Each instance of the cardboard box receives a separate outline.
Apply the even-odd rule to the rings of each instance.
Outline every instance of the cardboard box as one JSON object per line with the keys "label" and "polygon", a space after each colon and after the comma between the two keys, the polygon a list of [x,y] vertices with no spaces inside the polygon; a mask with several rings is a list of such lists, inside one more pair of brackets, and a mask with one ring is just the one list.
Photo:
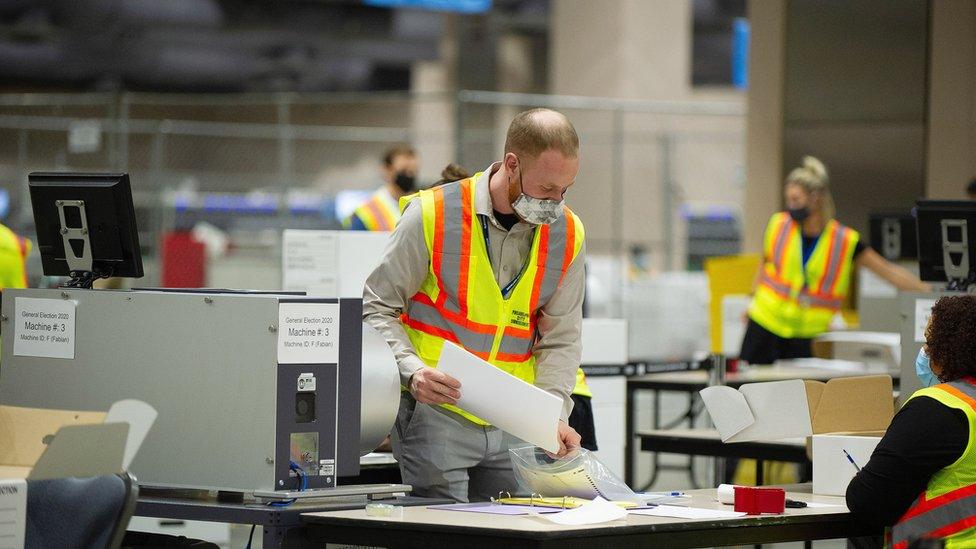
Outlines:
{"label": "cardboard box", "polygon": [[893,417],[892,380],[888,374],[830,379],[827,383],[807,380],[794,380],[745,384],[737,390],[726,386],[714,386],[703,389],[700,393],[710,415],[724,442],[737,442],[807,437],[814,434],[846,432],[854,433],[885,430]]}
{"label": "cardboard box", "polygon": [[87,412],[30,408],[0,405],[0,479],[22,479],[37,480],[67,477],[88,477],[120,473],[130,464],[157,415],[152,407],[141,401],[125,400],[117,402],[106,412]]}
{"label": "cardboard box", "polygon": [[[855,434],[816,434],[812,436],[813,472],[813,493],[818,495],[845,496],[848,485],[857,472],[857,467],[863,467],[869,460],[875,448],[881,439],[883,432]],[[845,450],[857,465],[852,464],[848,459]]]}

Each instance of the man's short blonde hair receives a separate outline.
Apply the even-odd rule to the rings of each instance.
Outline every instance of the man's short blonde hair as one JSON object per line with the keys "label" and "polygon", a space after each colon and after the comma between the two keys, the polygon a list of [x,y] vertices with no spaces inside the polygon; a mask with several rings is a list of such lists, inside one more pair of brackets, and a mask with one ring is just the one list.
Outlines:
{"label": "man's short blonde hair", "polygon": [[507,132],[504,152],[535,159],[543,152],[550,149],[558,151],[568,157],[577,158],[579,149],[579,137],[572,123],[562,114],[553,110],[542,108],[537,108],[522,112],[515,116]]}

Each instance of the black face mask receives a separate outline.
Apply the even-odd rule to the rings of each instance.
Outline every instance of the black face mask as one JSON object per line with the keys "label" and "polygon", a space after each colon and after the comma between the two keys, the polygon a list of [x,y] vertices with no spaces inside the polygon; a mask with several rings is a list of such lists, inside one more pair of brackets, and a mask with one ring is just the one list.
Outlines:
{"label": "black face mask", "polygon": [[800,207],[802,208],[789,209],[788,212],[790,216],[795,222],[800,223],[804,221],[808,218],[810,213],[808,207]]}
{"label": "black face mask", "polygon": [[415,190],[416,186],[416,177],[403,172],[397,172],[395,179],[395,184],[405,193],[409,193]]}

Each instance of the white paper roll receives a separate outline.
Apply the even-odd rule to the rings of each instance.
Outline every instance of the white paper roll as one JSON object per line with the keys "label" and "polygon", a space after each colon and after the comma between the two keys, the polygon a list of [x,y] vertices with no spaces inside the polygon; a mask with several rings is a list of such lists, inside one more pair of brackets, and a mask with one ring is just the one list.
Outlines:
{"label": "white paper roll", "polygon": [[375,329],[364,323],[362,343],[362,377],[360,454],[364,455],[374,450],[384,439],[389,434],[395,420],[399,404],[400,392],[399,372],[393,353],[383,337]]}
{"label": "white paper roll", "polygon": [[734,491],[734,485],[728,484],[720,484],[717,489],[717,497],[718,501],[724,504],[734,504],[734,500],[735,496]]}

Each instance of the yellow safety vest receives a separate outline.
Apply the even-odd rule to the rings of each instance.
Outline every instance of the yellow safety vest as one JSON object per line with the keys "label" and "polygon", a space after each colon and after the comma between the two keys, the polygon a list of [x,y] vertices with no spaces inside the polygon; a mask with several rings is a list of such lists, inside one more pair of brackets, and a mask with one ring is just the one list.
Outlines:
{"label": "yellow safety vest", "polygon": [[908,510],[890,530],[890,543],[894,549],[905,549],[912,540],[922,537],[942,538],[947,549],[976,547],[976,378],[968,378],[917,390],[909,400],[921,396],[928,396],[951,408],[962,410],[968,419],[969,427],[969,441],[963,454],[953,463],[933,475],[924,491]]}
{"label": "yellow safety vest", "polygon": [[7,288],[27,288],[26,259],[31,247],[30,241],[17,235],[7,227],[0,223],[0,289]]}
{"label": "yellow safety vest", "polygon": [[749,317],[769,331],[783,338],[812,338],[826,331],[835,313],[839,311],[849,289],[854,251],[859,238],[858,233],[834,220],[828,222],[805,266],[802,262],[802,244],[800,228],[785,211],[772,215],[766,230],[764,241],[764,261],[755,294],[749,309]]}
{"label": "yellow safety vest", "polygon": [[577,372],[575,385],[572,394],[592,398],[593,394],[587,383],[585,374],[580,367]]}
{"label": "yellow safety vest", "polygon": [[396,202],[386,188],[381,188],[374,193],[370,199],[358,207],[350,216],[343,220],[343,226],[349,229],[354,215],[359,218],[368,231],[392,231],[399,219],[400,213]]}
{"label": "yellow safety vest", "polygon": [[[424,235],[430,258],[428,275],[401,315],[401,322],[418,356],[430,367],[436,367],[445,341],[451,341],[506,372],[529,383],[534,383],[536,361],[532,351],[537,338],[539,310],[549,301],[583,244],[584,228],[577,216],[567,207],[555,223],[537,227],[526,263],[505,297],[495,279],[481,222],[475,212],[475,188],[479,173],[470,178],[419,192],[407,200],[418,200],[422,211]],[[442,406],[478,424],[486,425],[485,421],[455,406]]]}

